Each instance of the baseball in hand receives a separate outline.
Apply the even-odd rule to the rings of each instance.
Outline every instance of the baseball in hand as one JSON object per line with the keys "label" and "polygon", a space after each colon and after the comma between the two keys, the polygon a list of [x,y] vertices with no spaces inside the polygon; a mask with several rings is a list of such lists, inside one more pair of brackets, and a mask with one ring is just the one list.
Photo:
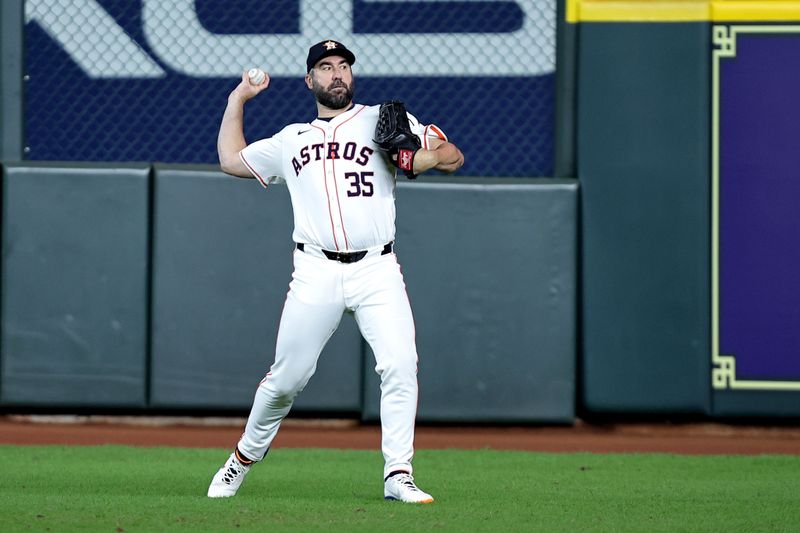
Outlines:
{"label": "baseball in hand", "polygon": [[253,68],[248,71],[248,77],[250,85],[259,85],[264,82],[266,77],[266,73],[259,68]]}

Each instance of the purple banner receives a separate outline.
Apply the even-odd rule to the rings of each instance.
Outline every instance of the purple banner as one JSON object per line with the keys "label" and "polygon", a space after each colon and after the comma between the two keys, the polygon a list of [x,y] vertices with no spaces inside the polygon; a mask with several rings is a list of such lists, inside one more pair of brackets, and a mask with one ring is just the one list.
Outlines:
{"label": "purple banner", "polygon": [[747,33],[735,36],[735,56],[720,59],[719,84],[719,315],[720,354],[736,357],[736,380],[800,381],[800,67],[800,34]]}

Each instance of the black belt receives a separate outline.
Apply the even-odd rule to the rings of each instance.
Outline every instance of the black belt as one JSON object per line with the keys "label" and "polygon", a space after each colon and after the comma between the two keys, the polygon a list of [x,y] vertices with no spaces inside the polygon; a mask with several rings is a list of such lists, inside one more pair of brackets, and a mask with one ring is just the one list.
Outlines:
{"label": "black belt", "polygon": [[[342,252],[331,251],[320,249],[327,259],[344,263],[354,263],[359,261],[367,255],[368,251]],[[386,255],[392,253],[393,249],[393,242],[385,244],[380,254],[381,255]],[[305,247],[304,243],[297,243],[297,249],[301,251],[305,251]]]}

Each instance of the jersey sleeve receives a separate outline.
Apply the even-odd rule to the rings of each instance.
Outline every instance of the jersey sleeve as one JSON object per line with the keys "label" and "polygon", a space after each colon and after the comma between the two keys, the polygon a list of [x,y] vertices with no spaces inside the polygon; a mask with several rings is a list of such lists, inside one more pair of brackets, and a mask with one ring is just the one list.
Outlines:
{"label": "jersey sleeve", "polygon": [[239,156],[242,161],[252,174],[266,188],[270,184],[282,181],[282,131],[274,136],[269,138],[260,140],[250,144],[240,151]]}
{"label": "jersey sleeve", "polygon": [[421,124],[417,118],[408,112],[409,124],[413,133],[420,139],[423,149],[429,149],[429,141],[432,139],[439,139],[446,142],[448,139],[445,133],[437,126],[433,124],[429,125]]}

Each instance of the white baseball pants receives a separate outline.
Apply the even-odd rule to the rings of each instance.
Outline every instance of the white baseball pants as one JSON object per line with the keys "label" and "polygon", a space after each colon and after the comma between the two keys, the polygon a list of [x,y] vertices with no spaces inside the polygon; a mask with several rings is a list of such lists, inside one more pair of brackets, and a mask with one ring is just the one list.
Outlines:
{"label": "white baseball pants", "polygon": [[367,257],[355,263],[346,264],[294,250],[294,270],[278,331],[274,363],[258,388],[244,433],[238,445],[241,452],[250,459],[261,460],[267,452],[283,419],[288,413],[297,394],[301,392],[315,371],[320,353],[338,326],[345,310],[352,310],[361,333],[372,348],[376,359],[376,371],[381,377],[381,396],[380,409],[385,477],[394,470],[412,471],[413,442],[418,393],[417,384],[417,356],[413,318],[400,267],[394,253]]}

